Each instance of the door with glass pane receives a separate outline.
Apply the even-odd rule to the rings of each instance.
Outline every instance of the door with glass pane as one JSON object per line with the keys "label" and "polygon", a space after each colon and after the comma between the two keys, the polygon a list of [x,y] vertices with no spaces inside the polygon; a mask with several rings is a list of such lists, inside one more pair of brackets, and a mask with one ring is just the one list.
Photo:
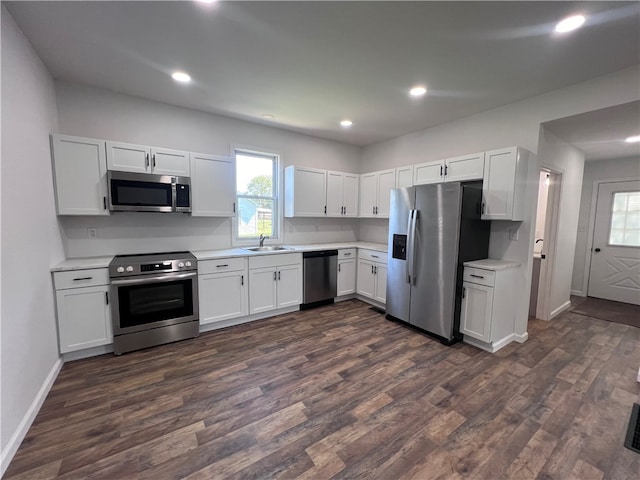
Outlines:
{"label": "door with glass pane", "polygon": [[600,183],[598,192],[588,292],[588,296],[635,304],[640,304],[640,181]]}

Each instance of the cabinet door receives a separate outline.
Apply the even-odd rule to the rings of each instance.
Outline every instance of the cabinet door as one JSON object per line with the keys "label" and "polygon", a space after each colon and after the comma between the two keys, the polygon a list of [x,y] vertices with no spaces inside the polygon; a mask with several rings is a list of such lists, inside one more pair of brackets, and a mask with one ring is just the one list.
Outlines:
{"label": "cabinet door", "polygon": [[192,198],[192,216],[230,217],[235,215],[235,201],[236,187],[234,158],[191,153],[190,159],[192,176],[191,180]]}
{"label": "cabinet door", "polygon": [[378,172],[378,199],[376,211],[377,216],[387,218],[389,217],[390,207],[390,193],[393,188],[395,188],[395,168],[390,170],[387,170]]}
{"label": "cabinet door", "polygon": [[368,261],[358,260],[357,283],[357,293],[369,298],[374,298],[375,294],[374,264]]}
{"label": "cabinet door", "polygon": [[109,170],[123,171],[127,172],[144,173],[151,173],[150,154],[150,148],[146,146],[131,144],[106,141],[107,157],[107,165]]}
{"label": "cabinet door", "polygon": [[386,303],[386,297],[387,275],[387,269],[386,265],[378,264],[374,265],[375,287],[375,294],[374,299],[382,303]]}
{"label": "cabinet door", "polygon": [[355,293],[356,289],[356,263],[355,259],[338,260],[337,289],[337,296],[340,296]]}
{"label": "cabinet door", "polygon": [[151,170],[153,174],[190,177],[189,155],[188,152],[167,149],[151,148]]}
{"label": "cabinet door", "polygon": [[248,311],[248,306],[247,285],[248,279],[245,271],[238,271],[234,272],[204,275],[200,275],[198,280],[200,324],[206,324],[213,323],[247,315]]}
{"label": "cabinet door", "polygon": [[336,217],[342,216],[344,204],[343,201],[343,174],[339,172],[328,171],[326,179],[326,194],[327,216]]}
{"label": "cabinet door", "polygon": [[487,152],[483,182],[483,210],[482,219],[493,220],[512,220],[516,167],[516,148],[511,148]]}
{"label": "cabinet door", "polygon": [[302,302],[302,265],[287,265],[285,266],[278,267],[277,278],[277,304],[278,308],[282,308],[300,305]]}
{"label": "cabinet door", "polygon": [[249,269],[249,281],[250,285],[249,294],[249,302],[250,314],[253,314],[272,310],[277,308],[277,284],[276,269],[272,267]]}
{"label": "cabinet door", "polygon": [[375,208],[377,205],[377,172],[360,175],[360,217],[375,217]]}
{"label": "cabinet door", "polygon": [[455,181],[483,180],[485,155],[483,151],[482,153],[447,159],[445,162],[445,182]]}
{"label": "cabinet door", "polygon": [[107,203],[107,183],[106,174],[107,170],[105,144],[104,140],[58,135],[52,135],[52,148],[57,215],[109,215]]}
{"label": "cabinet door", "polygon": [[444,161],[433,161],[420,164],[414,165],[414,185],[438,183],[442,182],[444,179],[443,175],[444,173]]}
{"label": "cabinet door", "polygon": [[108,301],[108,285],[100,286],[61,290],[56,292],[60,352],[64,353],[109,344],[113,342],[110,308]]}
{"label": "cabinet door", "polygon": [[469,336],[485,342],[491,341],[491,325],[493,298],[493,288],[482,285],[467,282],[463,282],[463,297],[461,307],[461,319],[460,328],[462,333]]}
{"label": "cabinet door", "polygon": [[396,169],[396,188],[401,188],[413,186],[414,169],[413,165],[408,165],[410,166],[400,167]]}
{"label": "cabinet door", "polygon": [[343,203],[345,208],[343,216],[350,217],[358,217],[359,185],[359,175],[346,173],[343,176]]}
{"label": "cabinet door", "polygon": [[325,216],[326,198],[326,171],[315,169],[295,167],[294,186],[294,216],[308,217]]}

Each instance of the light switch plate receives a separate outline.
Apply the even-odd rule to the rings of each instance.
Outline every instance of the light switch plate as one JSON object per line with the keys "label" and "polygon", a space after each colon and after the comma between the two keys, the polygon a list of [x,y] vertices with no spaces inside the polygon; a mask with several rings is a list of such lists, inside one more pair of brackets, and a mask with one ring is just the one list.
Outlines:
{"label": "light switch plate", "polygon": [[509,230],[509,236],[511,241],[517,241],[519,238],[519,229],[515,229],[515,228]]}
{"label": "light switch plate", "polygon": [[87,237],[90,239],[96,239],[97,237],[97,228],[93,227],[89,227],[88,229],[87,227]]}

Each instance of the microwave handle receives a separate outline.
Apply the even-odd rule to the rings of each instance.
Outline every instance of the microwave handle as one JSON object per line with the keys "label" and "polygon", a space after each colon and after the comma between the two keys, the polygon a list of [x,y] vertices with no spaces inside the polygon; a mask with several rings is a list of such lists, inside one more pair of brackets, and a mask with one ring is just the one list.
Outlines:
{"label": "microwave handle", "polygon": [[172,207],[172,211],[177,211],[177,185],[176,180],[177,180],[174,176],[172,179],[172,183],[171,187],[172,191],[171,197]]}

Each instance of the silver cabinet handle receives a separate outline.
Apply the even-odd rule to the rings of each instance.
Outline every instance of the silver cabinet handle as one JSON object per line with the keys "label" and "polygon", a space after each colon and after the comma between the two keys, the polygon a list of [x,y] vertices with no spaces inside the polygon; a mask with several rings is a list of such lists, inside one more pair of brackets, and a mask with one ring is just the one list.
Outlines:
{"label": "silver cabinet handle", "polygon": [[448,165],[445,165],[444,170],[444,175],[447,176],[448,172]]}
{"label": "silver cabinet handle", "polygon": [[278,271],[278,280],[282,279],[281,278],[281,273],[282,272]]}
{"label": "silver cabinet handle", "polygon": [[74,278],[73,281],[77,281],[90,280],[94,277],[91,276],[89,277],[84,277]]}
{"label": "silver cabinet handle", "polygon": [[241,284],[243,287],[244,283],[244,275],[241,275]]}
{"label": "silver cabinet handle", "polygon": [[440,176],[443,176],[443,167],[444,166],[440,165]]}
{"label": "silver cabinet handle", "polygon": [[473,274],[470,274],[471,277],[483,279],[486,277],[482,276]]}
{"label": "silver cabinet handle", "polygon": [[276,281],[277,279],[277,273],[278,272],[274,271],[274,276],[273,280]]}
{"label": "silver cabinet handle", "polygon": [[145,154],[145,169],[148,168],[149,168],[149,154],[147,154],[149,153]]}
{"label": "silver cabinet handle", "polygon": [[371,273],[374,274],[374,267],[372,264],[371,269]]}
{"label": "silver cabinet handle", "polygon": [[372,214],[375,214],[375,206],[373,206],[372,209]]}
{"label": "silver cabinet handle", "polygon": [[466,291],[465,287],[463,287],[462,292],[462,297],[464,300]]}
{"label": "silver cabinet handle", "polygon": [[103,196],[103,207],[105,211],[107,208],[107,197],[105,196]]}
{"label": "silver cabinet handle", "polygon": [[216,265],[216,268],[221,268],[230,266],[227,264],[219,264],[221,265]]}
{"label": "silver cabinet handle", "polygon": [[338,264],[338,272],[341,272],[341,264]]}
{"label": "silver cabinet handle", "polygon": [[377,275],[377,266],[374,266],[374,274]]}
{"label": "silver cabinet handle", "polygon": [[157,167],[156,166],[156,156],[157,155],[153,154],[153,168]]}
{"label": "silver cabinet handle", "polygon": [[107,290],[105,293],[105,297],[106,305],[109,305],[109,293]]}
{"label": "silver cabinet handle", "polygon": [[379,258],[379,256],[375,255],[371,255],[373,259],[374,258]]}
{"label": "silver cabinet handle", "polygon": [[350,252],[346,252],[348,253],[344,253],[344,256],[350,256],[353,254]]}

